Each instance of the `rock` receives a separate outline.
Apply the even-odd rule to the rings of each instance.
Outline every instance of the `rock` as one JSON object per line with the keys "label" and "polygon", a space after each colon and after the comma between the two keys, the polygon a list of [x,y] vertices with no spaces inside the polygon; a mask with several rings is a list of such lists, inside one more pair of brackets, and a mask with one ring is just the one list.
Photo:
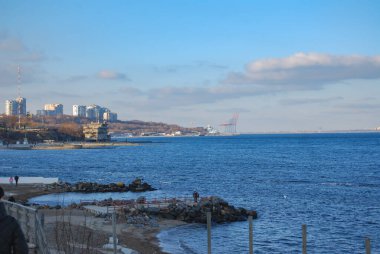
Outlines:
{"label": "rock", "polygon": [[136,201],[138,204],[144,204],[146,202],[146,198],[143,196],[141,196],[137,198]]}
{"label": "rock", "polygon": [[[206,213],[209,211],[212,213],[212,221],[219,223],[239,221],[247,220],[248,215],[252,215],[257,219],[257,215],[255,211],[251,211],[247,212],[247,210],[243,208],[236,208],[230,205],[224,200],[222,198],[213,196],[208,198],[202,198],[199,203],[195,203],[192,205],[186,204],[185,202],[174,200],[169,205],[166,210],[160,210],[159,215],[164,218],[181,220],[186,222],[207,223]],[[144,210],[149,214],[149,210]],[[154,210],[155,215],[158,210]]]}
{"label": "rock", "polygon": [[142,179],[138,178],[136,178],[132,183],[128,185],[128,189],[133,192],[138,192],[151,191],[155,190],[155,189],[151,187],[152,186],[145,182],[144,183]]}
{"label": "rock", "polygon": [[145,212],[152,215],[158,215],[160,212],[160,208],[156,207],[149,207],[145,209]]}

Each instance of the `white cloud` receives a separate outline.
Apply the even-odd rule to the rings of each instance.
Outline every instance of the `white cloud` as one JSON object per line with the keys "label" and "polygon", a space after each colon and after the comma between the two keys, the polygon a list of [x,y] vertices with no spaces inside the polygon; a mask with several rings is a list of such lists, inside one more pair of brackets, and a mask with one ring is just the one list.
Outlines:
{"label": "white cloud", "polygon": [[[193,86],[169,86],[147,89],[141,89],[136,86],[131,86],[121,89],[120,92],[127,100],[123,103],[129,107],[154,111],[179,107],[184,108],[190,106],[202,104],[210,104],[222,101],[262,95],[275,94],[294,91],[305,91],[310,90],[323,89],[325,85],[351,79],[375,79],[380,78],[380,56],[337,56],[325,54],[309,53],[310,54],[298,53],[285,58],[268,59],[255,61],[248,64],[246,72],[234,74],[224,81],[216,85],[201,85],[202,82]],[[283,105],[318,104],[334,103],[343,99],[342,95],[338,94],[334,96],[318,98],[314,98],[286,99],[279,102]],[[103,78],[114,79],[118,76],[116,72],[110,71],[104,71],[102,74]]]}
{"label": "white cloud", "polygon": [[343,56],[315,53],[297,53],[285,58],[277,58],[257,60],[247,64],[245,72],[230,73],[228,77],[224,80],[224,83],[233,84],[246,84],[266,86],[270,85],[275,86],[281,86],[284,90],[311,89],[318,89],[329,83],[335,83],[352,79],[376,79],[380,78],[380,56],[365,56],[355,55]]}
{"label": "white cloud", "polygon": [[319,98],[311,98],[293,99],[287,99],[280,101],[281,105],[295,105],[312,104],[318,104],[334,102],[340,101],[345,99],[344,98],[340,96],[336,96],[338,97]]}
{"label": "white cloud", "polygon": [[98,72],[97,77],[101,79],[112,80],[129,80],[125,74],[123,73],[113,71],[109,70],[102,70]]}

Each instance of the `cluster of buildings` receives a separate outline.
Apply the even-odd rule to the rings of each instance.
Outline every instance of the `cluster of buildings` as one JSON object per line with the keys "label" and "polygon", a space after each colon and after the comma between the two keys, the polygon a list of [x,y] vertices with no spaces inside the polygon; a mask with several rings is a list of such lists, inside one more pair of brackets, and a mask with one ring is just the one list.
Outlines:
{"label": "cluster of buildings", "polygon": [[[97,105],[93,104],[88,106],[80,105],[73,105],[72,110],[72,115],[78,117],[82,117],[87,118],[93,121],[101,122],[105,121],[109,122],[113,122],[117,121],[117,114],[107,108]],[[6,100],[5,105],[5,114],[9,116],[27,116],[26,103],[26,98],[19,97],[13,100]],[[36,115],[39,116],[63,116],[63,104],[45,104],[43,109],[37,110]]]}
{"label": "cluster of buildings", "polygon": [[37,110],[36,114],[38,115],[36,116],[59,116],[63,115],[63,105],[61,104],[45,104],[43,110]]}
{"label": "cluster of buildings", "polygon": [[117,121],[117,114],[112,112],[107,108],[93,104],[89,106],[79,105],[73,105],[72,112],[73,112],[73,116],[81,117],[85,117],[91,120],[102,122],[102,121],[113,122]]}
{"label": "cluster of buildings", "polygon": [[6,115],[15,116],[17,115],[26,116],[27,113],[26,108],[26,98],[20,97],[19,97],[14,100],[6,100],[5,105],[5,113]]}

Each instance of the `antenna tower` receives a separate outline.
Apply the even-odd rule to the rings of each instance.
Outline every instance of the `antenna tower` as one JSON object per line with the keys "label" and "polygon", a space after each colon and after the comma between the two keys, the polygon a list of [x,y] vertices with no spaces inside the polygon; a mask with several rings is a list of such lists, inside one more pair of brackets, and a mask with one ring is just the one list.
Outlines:
{"label": "antenna tower", "polygon": [[18,64],[17,73],[18,73],[17,78],[17,82],[18,86],[17,84],[18,94],[18,98],[20,101],[18,103],[18,126],[20,130],[21,128],[21,102],[20,104],[21,100],[21,69],[19,65]]}

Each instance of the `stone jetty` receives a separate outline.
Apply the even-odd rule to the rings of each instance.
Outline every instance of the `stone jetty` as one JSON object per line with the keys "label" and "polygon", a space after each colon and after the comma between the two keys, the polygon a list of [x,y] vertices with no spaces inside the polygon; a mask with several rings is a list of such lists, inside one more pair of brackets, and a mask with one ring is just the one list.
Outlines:
{"label": "stone jetty", "polygon": [[145,182],[138,178],[137,178],[128,185],[121,182],[115,183],[103,184],[92,182],[78,182],[73,184],[69,183],[54,183],[46,186],[47,189],[51,189],[58,190],[61,192],[70,192],[93,193],[117,192],[129,192],[127,191],[136,192],[140,192],[157,190],[149,184]]}
{"label": "stone jetty", "polygon": [[[124,216],[129,223],[134,224],[143,224],[147,225],[152,223],[157,217],[167,219],[178,220],[190,223],[207,223],[207,219],[206,213],[211,212],[213,222],[218,223],[222,223],[240,221],[246,221],[249,215],[256,219],[257,215],[256,211],[249,210],[242,208],[233,206],[221,198],[216,196],[202,198],[199,202],[193,202],[191,199],[181,200],[175,198],[167,200],[167,199],[160,201],[156,200],[148,203],[145,198],[141,197],[135,200],[115,200],[109,199],[101,201],[87,202],[79,205],[79,207],[90,207],[94,210],[94,206],[101,207],[110,206],[117,211],[119,215]],[[103,214],[99,211],[103,209],[95,209],[98,216],[107,216],[107,214]],[[78,208],[78,205],[74,204],[75,208]]]}
{"label": "stone jetty", "polygon": [[141,210],[150,214],[156,214],[164,218],[170,219],[174,219],[184,221],[190,223],[206,223],[207,221],[206,213],[211,212],[213,222],[219,223],[239,221],[243,221],[247,220],[248,216],[252,215],[254,219],[258,217],[256,211],[250,211],[243,208],[234,207],[227,202],[221,198],[216,196],[202,198],[199,202],[194,202],[192,205],[186,202],[174,200],[170,203],[166,209],[157,210],[157,208],[148,208]]}

